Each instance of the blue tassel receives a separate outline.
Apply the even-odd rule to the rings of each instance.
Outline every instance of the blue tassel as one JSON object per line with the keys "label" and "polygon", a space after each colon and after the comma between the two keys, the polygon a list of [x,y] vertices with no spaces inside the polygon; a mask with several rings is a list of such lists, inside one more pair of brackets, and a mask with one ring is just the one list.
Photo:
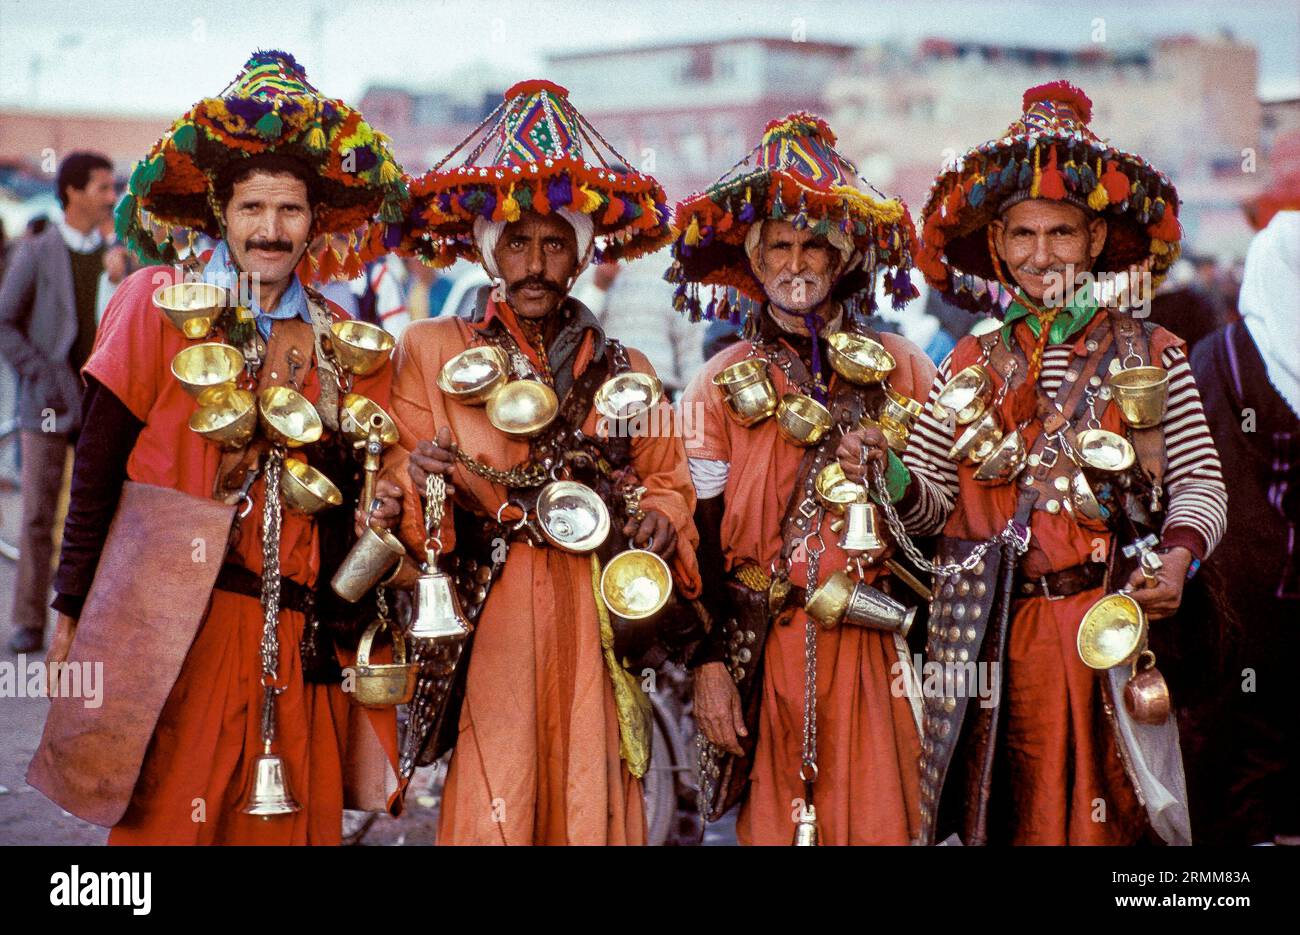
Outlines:
{"label": "blue tassel", "polygon": [[967,196],[967,202],[973,207],[977,207],[983,202],[985,195],[985,186],[984,182],[976,182]]}
{"label": "blue tassel", "polygon": [[747,201],[741,208],[737,216],[739,222],[747,224],[752,222],[755,218],[755,210],[753,204]]}
{"label": "blue tassel", "polygon": [[402,229],[400,224],[391,223],[386,224],[383,239],[385,247],[390,250],[394,250],[400,245],[402,236]]}

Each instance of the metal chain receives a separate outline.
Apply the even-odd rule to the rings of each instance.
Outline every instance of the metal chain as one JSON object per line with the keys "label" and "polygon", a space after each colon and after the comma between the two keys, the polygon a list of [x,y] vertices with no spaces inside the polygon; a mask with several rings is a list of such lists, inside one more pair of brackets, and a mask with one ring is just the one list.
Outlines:
{"label": "metal chain", "polygon": [[549,471],[537,462],[530,462],[505,470],[493,468],[476,460],[459,448],[456,453],[457,460],[475,475],[507,487],[524,488],[541,486],[549,480]]}
{"label": "metal chain", "polygon": [[[425,542],[426,562],[431,566],[435,564],[437,554],[441,552],[442,545],[439,534],[444,516],[446,489],[446,483],[442,475],[432,473],[427,476],[425,494],[426,501],[424,518],[426,537]],[[430,553],[430,543],[437,543],[437,551]]]}
{"label": "metal chain", "polygon": [[[817,666],[817,634],[818,624],[809,616],[805,623],[805,672],[802,759],[800,776],[806,783],[815,781],[817,774],[817,727],[816,704]],[[807,585],[810,592],[818,586],[819,558],[822,550],[807,547]],[[819,509],[817,519],[819,529],[823,511]]]}
{"label": "metal chain", "polygon": [[268,454],[263,474],[264,492],[263,526],[262,531],[263,559],[261,602],[263,609],[263,630],[260,648],[264,697],[262,717],[262,741],[268,747],[273,742],[275,734],[275,696],[284,689],[277,688],[279,655],[278,622],[281,594],[280,552],[282,508],[280,497],[280,481],[282,473],[284,453],[282,447],[276,446]]}

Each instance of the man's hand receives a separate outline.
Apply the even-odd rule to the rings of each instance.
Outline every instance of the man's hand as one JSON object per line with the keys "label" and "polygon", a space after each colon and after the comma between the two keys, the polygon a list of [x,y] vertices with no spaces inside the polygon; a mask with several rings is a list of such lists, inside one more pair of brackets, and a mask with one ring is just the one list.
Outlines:
{"label": "man's hand", "polygon": [[[408,473],[418,490],[422,493],[425,489],[428,476],[432,474],[450,475],[456,463],[457,446],[453,441],[449,427],[444,426],[439,429],[435,440],[419,442],[415,450],[411,452],[408,462]],[[454,488],[448,483],[446,492],[449,499],[454,493]]]}
{"label": "man's hand", "polygon": [[1157,572],[1157,579],[1153,582],[1147,580],[1139,567],[1131,575],[1125,588],[1137,603],[1142,606],[1148,617],[1153,620],[1171,616],[1179,607],[1188,568],[1192,560],[1192,554],[1185,547],[1176,547],[1160,555],[1164,566]]}
{"label": "man's hand", "polygon": [[65,614],[59,613],[57,617],[56,627],[45,658],[47,683],[46,688],[48,697],[54,697],[54,687],[52,683],[52,676],[55,664],[61,664],[66,662],[75,633],[77,621]]}
{"label": "man's hand", "polygon": [[398,485],[390,481],[381,479],[376,482],[374,503],[370,504],[359,504],[354,514],[355,534],[359,537],[367,525],[389,530],[393,529],[399,524],[402,510],[403,491]]}
{"label": "man's hand", "polygon": [[649,510],[642,520],[630,519],[622,529],[623,535],[630,538],[636,548],[648,548],[666,560],[674,553],[677,536],[677,530],[665,515],[655,510]]}
{"label": "man's hand", "polygon": [[835,453],[847,480],[870,488],[870,479],[867,473],[867,467],[874,464],[883,472],[888,468],[888,444],[881,430],[875,426],[855,429],[845,433]]}
{"label": "man's hand", "polygon": [[708,740],[716,746],[736,755],[743,755],[738,738],[747,736],[739,693],[724,663],[720,662],[709,662],[694,671],[694,716],[698,726]]}

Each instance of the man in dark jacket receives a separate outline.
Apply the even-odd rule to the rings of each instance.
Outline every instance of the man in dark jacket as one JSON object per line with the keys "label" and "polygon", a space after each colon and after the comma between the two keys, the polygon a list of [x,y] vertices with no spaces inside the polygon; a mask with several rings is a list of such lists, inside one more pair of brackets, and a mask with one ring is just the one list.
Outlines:
{"label": "man in dark jacket", "polygon": [[15,245],[0,286],[0,352],[19,376],[23,509],[22,530],[12,618],[15,630],[8,647],[15,652],[33,652],[42,648],[51,570],[52,528],[69,445],[80,426],[81,384],[77,374],[88,357],[95,338],[96,293],[103,268],[104,243],[98,229],[111,217],[115,196],[112,166],[108,159],[95,153],[75,152],[64,158],[57,175],[58,195],[64,210],[63,219]]}

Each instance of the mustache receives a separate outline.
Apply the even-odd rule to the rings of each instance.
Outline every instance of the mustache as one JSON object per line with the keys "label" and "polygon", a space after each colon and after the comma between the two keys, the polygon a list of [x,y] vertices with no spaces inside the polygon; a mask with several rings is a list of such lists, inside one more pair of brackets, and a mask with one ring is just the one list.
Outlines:
{"label": "mustache", "polygon": [[258,250],[275,251],[288,253],[292,251],[292,244],[284,240],[269,240],[251,239],[245,242],[245,251]]}
{"label": "mustache", "polygon": [[1019,267],[1020,271],[1035,276],[1043,276],[1049,273],[1058,273],[1064,275],[1067,271],[1068,267],[1055,265],[1044,268],[1039,268],[1027,262]]}
{"label": "mustache", "polygon": [[548,280],[540,276],[530,276],[519,280],[509,285],[509,291],[514,292],[531,286],[540,288],[558,294],[564,294],[564,290],[559,285]]}

